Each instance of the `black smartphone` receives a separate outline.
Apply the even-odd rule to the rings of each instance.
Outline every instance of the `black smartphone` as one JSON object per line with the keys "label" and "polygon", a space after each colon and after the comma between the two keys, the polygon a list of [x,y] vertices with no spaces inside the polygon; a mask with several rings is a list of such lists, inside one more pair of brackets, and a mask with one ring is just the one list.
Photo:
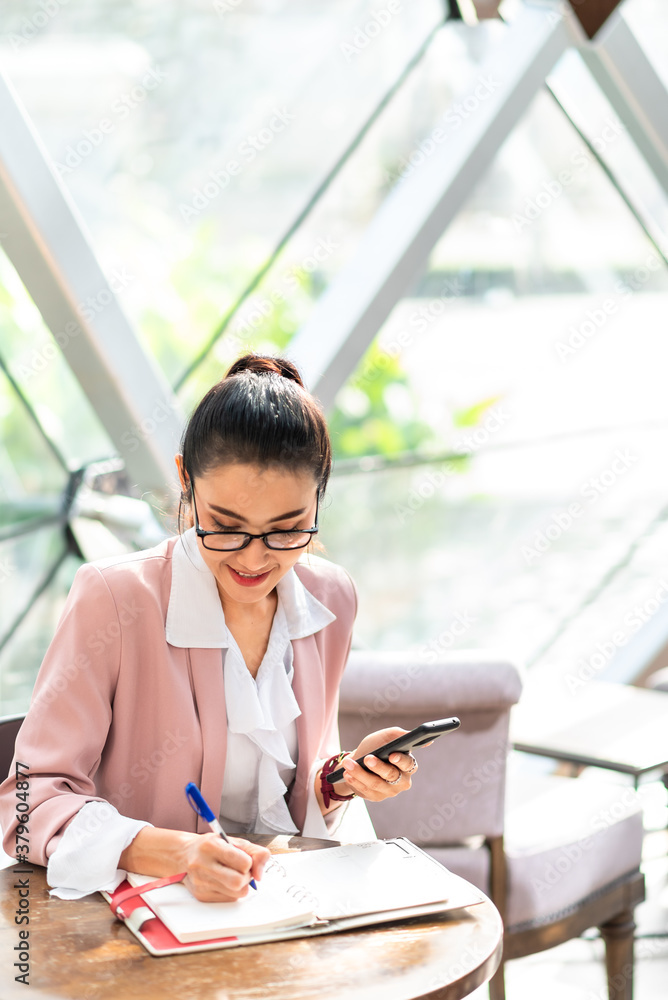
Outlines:
{"label": "black smartphone", "polygon": [[[371,754],[387,762],[391,753],[397,752],[408,753],[448,732],[456,730],[460,725],[460,720],[454,717],[451,718],[424,723],[394,740],[387,743],[365,755]],[[328,775],[327,779],[329,783],[333,784],[341,780],[345,770],[341,767]],[[357,762],[366,770],[370,770],[363,762],[363,758],[358,758]]]}

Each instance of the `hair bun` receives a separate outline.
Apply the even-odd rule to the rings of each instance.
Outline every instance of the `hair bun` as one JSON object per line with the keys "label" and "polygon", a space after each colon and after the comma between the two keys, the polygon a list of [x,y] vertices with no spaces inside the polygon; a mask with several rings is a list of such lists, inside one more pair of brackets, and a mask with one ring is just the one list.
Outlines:
{"label": "hair bun", "polygon": [[225,379],[248,371],[259,375],[272,374],[277,374],[298,383],[303,389],[305,387],[299,371],[293,363],[282,357],[247,353],[235,361],[226,374]]}

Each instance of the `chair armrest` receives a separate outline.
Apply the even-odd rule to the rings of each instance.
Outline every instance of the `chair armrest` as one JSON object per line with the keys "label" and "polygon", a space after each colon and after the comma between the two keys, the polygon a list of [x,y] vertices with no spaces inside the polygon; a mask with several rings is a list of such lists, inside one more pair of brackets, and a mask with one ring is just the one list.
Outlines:
{"label": "chair armrest", "polygon": [[668,692],[668,668],[664,667],[651,674],[647,679],[645,683],[646,687],[653,690]]}
{"label": "chair armrest", "polygon": [[393,725],[411,729],[423,722],[457,714],[463,723],[460,729],[437,740],[433,746],[416,751],[419,766],[410,792],[368,807],[378,836],[405,836],[425,847],[452,844],[473,836],[492,837],[503,833],[505,775],[510,707],[519,699],[522,684],[519,671],[509,660],[478,651],[445,655],[439,658],[418,652],[393,652],[354,650],[350,655],[340,690],[339,724],[343,748],[353,749],[364,735]]}
{"label": "chair armrest", "polygon": [[351,650],[340,690],[340,709],[345,712],[385,712],[388,705],[399,702],[407,712],[419,714],[428,712],[423,721],[433,717],[433,709],[436,703],[455,715],[468,710],[483,711],[508,709],[518,702],[523,687],[519,670],[510,660],[476,650],[459,652],[438,657],[433,654],[416,651],[385,651]]}

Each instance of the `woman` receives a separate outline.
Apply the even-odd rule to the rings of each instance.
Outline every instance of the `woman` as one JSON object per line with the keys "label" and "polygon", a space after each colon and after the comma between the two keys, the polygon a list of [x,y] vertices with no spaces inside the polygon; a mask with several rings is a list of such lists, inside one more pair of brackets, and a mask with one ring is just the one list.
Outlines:
{"label": "woman", "polygon": [[125,870],[159,876],[187,871],[186,885],[201,900],[234,900],[246,895],[251,878],[260,879],[269,851],[238,837],[224,843],[190,809],[183,790],[190,780],[198,784],[228,833],[293,833],[328,837],[346,800],[356,795],[376,802],[409,788],[416,765],[411,755],[393,755],[391,764],[366,755],[367,772],[353,761],[404,731],[392,728],[368,735],[344,760],[345,778],[333,787],[326,778],[338,765],[337,690],[350,646],[356,599],[352,581],[339,567],[304,552],[318,529],[318,512],[331,470],[331,448],[323,415],[292,364],[284,359],[246,354],[203,399],[189,420],[177,460],[183,503],[191,509],[194,527],[150,550],[80,567],[35,686],[31,707],[17,739],[16,761],[29,770],[30,823],[17,827],[15,767],[0,789],[0,815],[7,853],[47,866],[47,879],[60,896],[74,896],[119,884]]}

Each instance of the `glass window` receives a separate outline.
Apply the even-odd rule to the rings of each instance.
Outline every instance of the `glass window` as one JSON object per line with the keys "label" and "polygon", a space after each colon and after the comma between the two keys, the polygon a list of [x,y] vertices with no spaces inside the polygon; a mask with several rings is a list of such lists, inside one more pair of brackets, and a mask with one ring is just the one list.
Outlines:
{"label": "glass window", "polygon": [[[633,607],[652,602],[663,577],[661,538],[665,519],[665,486],[660,458],[668,445],[668,415],[662,363],[668,290],[667,265],[608,177],[551,97],[543,92],[500,151],[493,166],[438,243],[415,293],[397,305],[373,347],[337,400],[339,410],[364,411],[358,394],[370,391],[382,353],[402,371],[415,406],[406,417],[428,425],[430,433],[412,455],[353,462],[339,462],[333,481],[331,506],[323,511],[322,539],[331,558],[347,566],[361,589],[358,639],[372,647],[397,648],[408,644],[437,652],[464,646],[507,650],[531,665],[567,674],[575,663],[587,662],[599,649],[629,642],[639,626]],[[599,677],[611,655],[595,660]],[[567,169],[569,183],[553,183]]]}
{"label": "glass window", "polygon": [[55,515],[61,507],[61,493],[68,480],[67,472],[48,444],[40,430],[28,413],[22,401],[4,372],[0,371],[0,436],[2,443],[0,450],[0,537],[6,533],[8,526],[36,518]]}
{"label": "glass window", "polygon": [[[451,98],[461,87],[461,79],[477,72],[496,41],[502,25],[489,23],[475,45],[461,23],[443,24],[439,21],[425,27],[420,46],[406,43],[402,63],[398,64],[385,92],[392,95],[351,150],[350,154],[286,244],[279,257],[229,323],[225,333],[202,364],[194,371],[180,392],[187,410],[221,375],[232,358],[248,347],[259,350],[283,349],[310,314],[318,297],[349,261],[367,225],[390,191],[412,170],[412,161],[424,156],[420,147],[428,148],[433,132],[444,128]],[[274,177],[275,190],[280,190],[284,178]],[[365,438],[365,433],[354,443],[357,449]],[[378,438],[378,431],[372,431],[370,436]],[[411,72],[402,72],[411,63]],[[368,419],[375,419],[375,409]]]}
{"label": "glass window", "polygon": [[11,539],[6,539],[0,543],[0,587],[2,611],[1,615],[0,646],[25,608],[29,607],[33,596],[38,587],[45,579],[65,550],[65,541],[62,529],[50,526],[28,532]]}
{"label": "glass window", "polygon": [[[7,3],[2,63],[84,218],[109,279],[142,338],[172,381],[177,379],[277,243],[425,36],[444,16],[439,0],[400,6],[380,32],[377,13],[371,5],[347,0],[333,4],[252,0],[140,7],[130,0],[106,0],[92,5],[83,0],[71,0],[42,28],[35,26],[44,19],[38,0]],[[297,259],[310,253],[307,240]]]}
{"label": "glass window", "polygon": [[[114,449],[95,412],[68,365],[61,348],[46,327],[38,311],[6,256],[0,252],[0,352],[9,372],[35,414],[44,432],[53,443],[69,468],[75,469],[90,461],[114,454]],[[22,433],[18,426],[12,429],[13,435]],[[24,453],[29,462],[30,450]],[[18,423],[24,423],[22,416]]]}
{"label": "glass window", "polygon": [[[339,394],[331,422],[337,461],[330,505],[323,510],[323,538],[330,556],[348,566],[360,585],[359,636],[373,646],[415,645],[440,651],[464,644],[509,648],[534,665],[584,656],[593,637],[605,645],[606,622],[625,616],[622,580],[639,596],[655,584],[663,508],[661,465],[668,425],[660,358],[668,281],[660,244],[668,225],[666,199],[577,55],[563,58],[525,117],[435,247],[418,284],[396,307],[358,369]],[[127,0],[71,1],[35,32],[39,1],[8,0],[3,62],[89,229],[108,278],[146,345],[190,408],[242,347],[285,349],[330,281],[346,266],[372,216],[395,186],[416,180],[433,144],[465,120],[450,104],[463,79],[476,74],[506,29],[491,21],[472,33],[462,24],[443,24],[443,5],[433,0],[403,6],[379,32],[374,7],[348,0],[333,5],[267,0],[145,7]],[[22,374],[26,354],[42,358],[50,338],[5,261],[0,346],[41,427],[72,466],[114,452],[58,356],[41,373]],[[6,465],[25,495],[59,494],[64,479],[40,435],[21,426]],[[668,21],[658,0],[627,0],[625,12],[643,11],[645,36],[655,64]],[[251,283],[254,289],[233,318],[231,308]],[[1,399],[5,409],[19,406],[9,387]]]}
{"label": "glass window", "polygon": [[668,87],[668,64],[665,57],[668,47],[668,18],[665,4],[660,0],[625,0],[623,11],[625,17],[632,29],[642,48],[644,53],[650,60],[656,73],[663,79],[664,84]]}
{"label": "glass window", "polygon": [[47,589],[31,606],[26,617],[0,652],[0,702],[2,714],[17,714],[27,711],[36,676],[44,656],[53,636],[76,570],[81,563],[74,556],[67,556]]}

